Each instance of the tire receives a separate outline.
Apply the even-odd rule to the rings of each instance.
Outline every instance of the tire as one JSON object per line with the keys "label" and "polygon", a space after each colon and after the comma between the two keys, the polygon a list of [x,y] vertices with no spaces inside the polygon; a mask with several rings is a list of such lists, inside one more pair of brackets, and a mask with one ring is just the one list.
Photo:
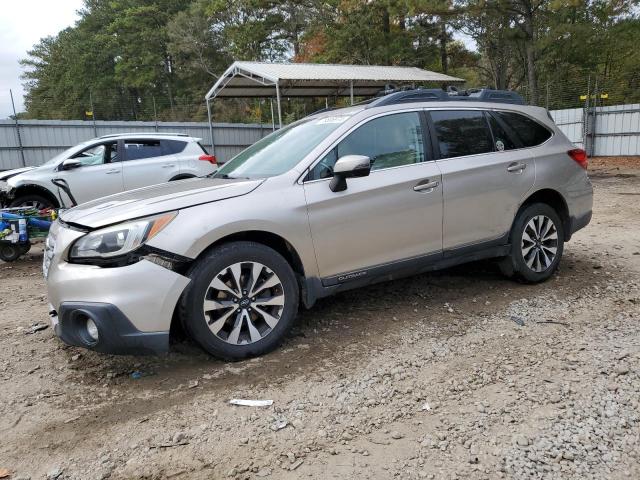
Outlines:
{"label": "tire", "polygon": [[500,260],[499,265],[502,273],[525,283],[541,283],[551,277],[558,267],[563,253],[564,241],[564,231],[562,222],[556,211],[548,205],[543,203],[537,203],[527,206],[519,212],[515,220],[510,234],[511,254]]}
{"label": "tire", "polygon": [[29,194],[22,196],[18,197],[11,202],[9,206],[13,208],[14,207],[34,207],[40,210],[47,208],[54,208],[55,206],[50,200],[43,196],[35,194]]}
{"label": "tire", "polygon": [[290,265],[280,254],[270,248],[258,243],[241,241],[225,244],[213,249],[196,262],[188,274],[192,281],[182,296],[179,310],[182,323],[188,335],[212,356],[233,361],[264,354],[279,346],[290,328],[298,312],[299,290],[295,275]]}
{"label": "tire", "polygon": [[12,262],[18,259],[22,254],[19,244],[0,243],[0,260],[7,262]]}

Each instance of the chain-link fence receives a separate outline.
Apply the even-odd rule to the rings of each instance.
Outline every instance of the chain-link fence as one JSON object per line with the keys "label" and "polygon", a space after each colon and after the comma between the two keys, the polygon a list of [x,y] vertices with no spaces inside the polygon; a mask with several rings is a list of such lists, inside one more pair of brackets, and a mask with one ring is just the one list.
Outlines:
{"label": "chain-link fence", "polygon": [[640,70],[631,74],[607,76],[587,72],[570,76],[562,80],[543,81],[538,84],[536,100],[527,84],[516,89],[525,99],[529,103],[545,107],[549,110],[556,110],[572,108],[585,108],[640,103]]}

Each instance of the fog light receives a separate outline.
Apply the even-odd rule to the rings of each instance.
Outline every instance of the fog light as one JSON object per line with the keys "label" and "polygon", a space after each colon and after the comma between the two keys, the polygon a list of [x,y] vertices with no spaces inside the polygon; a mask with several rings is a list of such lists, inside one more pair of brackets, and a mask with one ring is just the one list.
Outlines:
{"label": "fog light", "polygon": [[87,333],[91,339],[97,342],[99,338],[99,334],[97,326],[93,320],[89,318],[86,321],[86,329]]}

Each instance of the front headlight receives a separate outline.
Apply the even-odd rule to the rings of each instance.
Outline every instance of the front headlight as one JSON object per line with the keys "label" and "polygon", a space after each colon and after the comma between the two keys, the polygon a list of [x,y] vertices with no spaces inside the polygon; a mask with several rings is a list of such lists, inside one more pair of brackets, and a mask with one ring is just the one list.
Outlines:
{"label": "front headlight", "polygon": [[123,223],[92,232],[78,239],[72,247],[69,256],[69,260],[82,260],[94,258],[105,259],[116,257],[132,252],[155,236],[167,226],[176,216],[177,211]]}

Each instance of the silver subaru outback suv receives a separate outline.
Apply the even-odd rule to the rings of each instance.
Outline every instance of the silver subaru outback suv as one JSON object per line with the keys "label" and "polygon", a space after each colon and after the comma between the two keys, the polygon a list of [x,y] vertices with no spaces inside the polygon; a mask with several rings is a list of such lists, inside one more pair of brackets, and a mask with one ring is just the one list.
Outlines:
{"label": "silver subaru outback suv", "polygon": [[227,359],[239,359],[269,352],[281,342],[302,304],[309,309],[316,300],[344,290],[480,259],[495,258],[506,275],[531,284],[548,279],[558,267],[566,240],[591,221],[592,188],[586,172],[586,152],[575,148],[555,125],[545,109],[526,105],[512,92],[486,91],[452,98],[440,90],[415,90],[394,93],[359,106],[316,113],[269,135],[233,158],[210,177],[152,186],[86,203],[64,212],[52,228],[46,244],[43,267],[55,332],[64,342],[106,353],[149,353],[167,351],[171,326],[179,321],[189,335],[210,354]]}

